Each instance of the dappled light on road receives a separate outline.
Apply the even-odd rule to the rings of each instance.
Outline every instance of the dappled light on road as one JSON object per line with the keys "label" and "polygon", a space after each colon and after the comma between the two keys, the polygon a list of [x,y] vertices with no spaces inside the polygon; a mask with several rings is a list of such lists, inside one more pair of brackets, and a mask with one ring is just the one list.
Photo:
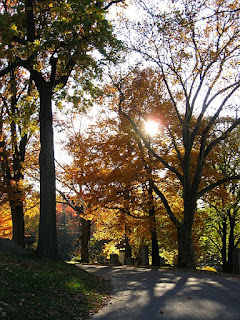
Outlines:
{"label": "dappled light on road", "polygon": [[181,320],[239,320],[240,310],[240,279],[225,278],[215,274],[211,275],[207,273],[195,272],[173,271],[128,267],[109,267],[85,265],[84,269],[102,276],[112,278],[114,286],[114,290],[111,303],[92,318],[106,320],[119,320],[152,320],[156,319]]}

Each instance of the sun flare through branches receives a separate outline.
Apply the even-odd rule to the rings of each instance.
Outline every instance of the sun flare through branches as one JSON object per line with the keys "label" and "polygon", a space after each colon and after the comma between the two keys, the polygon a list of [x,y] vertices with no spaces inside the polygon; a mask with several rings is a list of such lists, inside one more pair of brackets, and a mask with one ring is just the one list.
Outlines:
{"label": "sun flare through branches", "polygon": [[160,125],[159,122],[157,122],[153,120],[147,120],[146,122],[145,120],[144,127],[145,131],[149,136],[153,136],[159,133],[160,129]]}

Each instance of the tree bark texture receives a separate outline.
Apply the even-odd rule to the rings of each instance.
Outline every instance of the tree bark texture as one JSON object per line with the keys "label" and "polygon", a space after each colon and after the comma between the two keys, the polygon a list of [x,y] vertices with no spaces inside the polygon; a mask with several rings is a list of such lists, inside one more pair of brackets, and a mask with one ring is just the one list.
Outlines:
{"label": "tree bark texture", "polygon": [[81,262],[88,263],[89,263],[89,255],[88,244],[90,239],[91,221],[89,220],[85,220],[84,218],[80,218],[81,224],[81,234],[80,238],[81,244]]}
{"label": "tree bark texture", "polygon": [[[13,241],[17,244],[23,247],[25,246],[24,241],[25,232],[24,213],[24,205],[23,201],[24,195],[22,190],[19,188],[15,190],[15,195],[14,199],[10,200],[11,213],[12,217],[12,221],[13,229],[12,227],[13,235]],[[18,187],[19,186],[19,182],[24,179],[22,163],[24,163],[25,159],[26,148],[27,142],[27,135],[25,134],[21,139],[18,147],[15,145],[15,153],[13,157],[13,168],[14,170],[13,179]],[[11,195],[9,198],[11,199]]]}
{"label": "tree bark texture", "polygon": [[228,258],[226,272],[231,273],[233,272],[233,254],[234,250],[236,247],[234,241],[235,243],[234,231],[236,224],[236,220],[234,216],[230,216],[232,215],[229,213],[230,231],[229,230],[228,245]]}
{"label": "tree bark texture", "polygon": [[159,249],[157,237],[157,234],[156,229],[152,231],[151,230],[152,242],[152,266],[160,266],[160,262]]}
{"label": "tree bark texture", "polygon": [[152,265],[157,267],[160,266],[159,246],[158,243],[157,235],[156,222],[156,211],[154,205],[153,191],[152,186],[153,182],[150,178],[150,187],[148,190],[150,201],[150,208],[149,213],[150,221],[149,219],[150,225],[151,236],[152,244]]}
{"label": "tree bark texture", "polygon": [[17,203],[14,201],[10,201],[11,212],[12,218],[12,227],[13,237],[12,239],[14,242],[22,247],[24,247],[24,217],[23,204],[22,202]]}
{"label": "tree bark texture", "polygon": [[[126,234],[125,236],[125,253],[124,264],[127,265],[127,263],[128,259],[132,257],[132,250],[131,245],[130,245],[128,236]],[[127,227],[125,227],[125,235],[126,233],[126,231]]]}
{"label": "tree bark texture", "polygon": [[192,241],[191,225],[189,228],[189,225],[181,224],[181,225],[177,227],[178,245],[178,267],[183,268],[195,268],[194,253]]}
{"label": "tree bark texture", "polygon": [[233,252],[235,248],[234,243],[234,238],[233,234],[230,233],[229,238],[228,256],[228,259],[226,272],[231,273],[232,273],[233,269]]}
{"label": "tree bark texture", "polygon": [[40,121],[40,137],[41,149],[39,158],[40,172],[40,216],[39,235],[38,248],[37,250],[40,255],[46,256],[52,258],[57,258],[58,254],[57,244],[56,221],[56,188],[55,175],[54,152],[53,130],[52,119],[52,87],[43,84],[38,87],[40,95],[40,113],[39,117]]}
{"label": "tree bark texture", "polygon": [[222,224],[222,245],[221,249],[222,261],[222,266],[223,272],[227,272],[228,268],[227,257],[227,221],[225,217],[224,220]]}

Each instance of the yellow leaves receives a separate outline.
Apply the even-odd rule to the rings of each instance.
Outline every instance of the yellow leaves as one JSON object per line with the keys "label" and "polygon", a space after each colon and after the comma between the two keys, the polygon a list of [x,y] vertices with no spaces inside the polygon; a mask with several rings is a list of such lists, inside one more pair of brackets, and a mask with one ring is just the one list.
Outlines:
{"label": "yellow leaves", "polygon": [[41,45],[41,44],[39,39],[35,39],[32,45],[36,47]]}
{"label": "yellow leaves", "polygon": [[10,30],[14,31],[16,34],[18,32],[17,25],[14,23],[13,22],[10,26]]}
{"label": "yellow leaves", "polygon": [[110,254],[119,254],[119,250],[117,249],[116,248],[115,244],[112,242],[108,242],[110,243],[106,243],[104,247],[103,254],[107,256],[106,257],[109,259],[110,258]]}

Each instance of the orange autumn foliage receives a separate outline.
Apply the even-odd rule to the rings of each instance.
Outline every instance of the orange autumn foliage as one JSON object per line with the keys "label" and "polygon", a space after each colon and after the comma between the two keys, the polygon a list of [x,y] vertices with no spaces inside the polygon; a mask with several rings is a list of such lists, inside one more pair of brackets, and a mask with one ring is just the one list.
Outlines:
{"label": "orange autumn foliage", "polygon": [[7,203],[1,205],[0,212],[0,238],[9,238],[9,240],[12,236],[12,222],[10,209]]}

